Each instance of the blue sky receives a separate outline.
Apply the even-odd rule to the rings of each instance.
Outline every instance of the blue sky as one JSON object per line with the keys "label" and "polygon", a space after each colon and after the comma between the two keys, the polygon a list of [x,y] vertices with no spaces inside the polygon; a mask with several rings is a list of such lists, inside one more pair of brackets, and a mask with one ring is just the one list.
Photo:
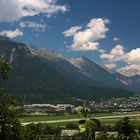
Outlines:
{"label": "blue sky", "polygon": [[75,56],[84,55],[95,62],[104,63],[109,69],[117,71],[128,76],[139,74],[140,75],[140,32],[140,1],[138,0],[9,0],[0,0],[0,35],[4,35],[9,37],[14,40],[37,46],[37,47],[46,48],[49,50],[55,51],[62,54],[67,59]]}

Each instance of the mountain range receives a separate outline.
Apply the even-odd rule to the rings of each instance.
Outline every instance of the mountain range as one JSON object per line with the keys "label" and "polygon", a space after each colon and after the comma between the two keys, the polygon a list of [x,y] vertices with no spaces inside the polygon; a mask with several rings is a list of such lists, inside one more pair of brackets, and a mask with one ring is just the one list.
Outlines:
{"label": "mountain range", "polygon": [[6,37],[0,36],[0,58],[5,59],[10,62],[12,66],[12,70],[7,81],[1,81],[1,85],[3,86],[7,93],[15,97],[19,103],[73,103],[78,102],[76,101],[80,99],[93,100],[97,100],[103,98],[131,96],[140,91],[140,76],[127,77],[116,72],[113,72],[102,66],[90,60],[84,56],[80,56],[69,59],[71,60],[67,60],[62,56],[54,52],[49,51],[46,49],[37,48],[37,47],[14,41]]}

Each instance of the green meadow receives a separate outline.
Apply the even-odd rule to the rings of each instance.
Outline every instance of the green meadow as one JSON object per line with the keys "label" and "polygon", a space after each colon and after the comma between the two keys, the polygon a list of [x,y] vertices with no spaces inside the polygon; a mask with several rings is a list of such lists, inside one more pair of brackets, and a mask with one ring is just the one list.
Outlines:
{"label": "green meadow", "polygon": [[[23,117],[21,118],[21,122],[33,122],[44,121],[57,120],[72,119],[77,119],[81,117],[76,114],[65,114],[63,115],[49,115],[51,116],[45,115],[29,115],[25,117]],[[107,113],[96,113],[94,114],[90,114],[90,117],[99,117],[110,116],[114,116],[119,114]]]}
{"label": "green meadow", "polygon": [[[79,119],[81,118],[82,120],[82,117],[81,117],[76,114],[67,114],[63,115],[50,115],[52,116],[44,115],[29,115],[25,117],[20,118],[20,119],[22,123],[26,123],[31,122],[29,123],[37,122],[46,121],[61,120],[75,119]],[[101,124],[106,125],[113,125],[119,120],[124,117],[123,116],[124,115],[131,114],[136,114],[135,112],[131,113],[133,112],[125,114],[109,113],[98,113],[90,114],[90,117],[101,117],[110,116],[114,116],[123,115],[121,116],[123,117],[117,118],[118,117],[114,118],[107,118],[99,119],[101,122]],[[65,125],[70,123],[77,124],[77,122],[57,122],[55,123],[48,123],[48,125],[53,126],[65,126]],[[132,118],[133,123],[137,125],[138,124],[140,124],[140,116],[136,117],[130,117],[131,120]]]}

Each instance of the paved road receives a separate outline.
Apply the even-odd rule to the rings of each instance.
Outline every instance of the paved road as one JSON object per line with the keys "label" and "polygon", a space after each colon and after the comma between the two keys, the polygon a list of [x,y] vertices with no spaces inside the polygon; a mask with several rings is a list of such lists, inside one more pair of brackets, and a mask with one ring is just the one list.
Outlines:
{"label": "paved road", "polygon": [[[73,122],[81,120],[83,118],[80,118],[76,119],[68,119],[58,120],[54,120],[50,121],[52,120],[48,121],[42,121],[34,122],[30,122],[22,123],[22,125],[27,125],[31,123],[36,123],[34,124],[41,123],[54,123],[67,122]],[[108,119],[117,118],[130,117],[135,117],[140,116],[140,114],[126,114],[128,115],[122,115],[110,116],[98,117],[94,117],[94,118],[102,120],[100,119]]]}

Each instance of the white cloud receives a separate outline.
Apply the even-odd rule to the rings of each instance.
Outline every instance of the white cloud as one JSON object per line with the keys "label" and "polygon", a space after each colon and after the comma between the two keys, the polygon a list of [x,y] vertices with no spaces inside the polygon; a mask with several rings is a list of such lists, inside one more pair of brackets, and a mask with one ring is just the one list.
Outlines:
{"label": "white cloud", "polygon": [[[75,46],[72,46],[72,50],[77,51],[91,51],[89,50],[95,51],[99,49],[99,43],[97,42],[85,42],[81,47],[77,46],[79,47]],[[75,43],[75,45],[76,45],[76,44]]]}
{"label": "white cloud", "polygon": [[81,30],[76,32],[76,33],[73,34],[73,44],[71,45],[71,49],[75,51],[84,51],[95,50],[99,50],[99,44],[98,40],[102,39],[106,37],[105,33],[109,30],[108,29],[105,25],[109,23],[109,20],[108,19],[96,18],[98,19],[94,18],[87,24],[87,25],[85,29],[86,30],[81,31]]}
{"label": "white cloud", "polygon": [[64,12],[68,10],[67,6],[65,5],[58,5],[56,1],[57,0],[0,0],[0,22],[6,22],[19,20],[20,18],[30,16],[34,16],[40,13],[44,13],[45,15],[50,16],[55,13],[60,12],[64,13]]}
{"label": "white cloud", "polygon": [[119,41],[119,38],[118,37],[114,37],[113,40],[114,41]]}
{"label": "white cloud", "polygon": [[97,51],[101,53],[101,54],[105,53],[105,50],[104,49],[100,49]]}
{"label": "white cloud", "polygon": [[83,28],[80,26],[74,26],[69,29],[63,32],[63,33],[65,37],[74,36],[77,32],[78,31]]}
{"label": "white cloud", "polygon": [[124,47],[121,45],[117,45],[111,50],[111,55],[112,53],[113,57],[111,61],[115,62],[119,61],[123,58],[125,54]]}
{"label": "white cloud", "polygon": [[120,45],[116,45],[111,51],[111,54],[115,56],[120,56],[124,55],[124,47],[123,46],[119,44]]}
{"label": "white cloud", "polygon": [[117,68],[117,65],[113,63],[109,63],[111,64],[107,64],[105,65],[107,68],[112,70]]}
{"label": "white cloud", "polygon": [[127,76],[140,75],[140,65],[134,64],[130,65],[127,65],[123,67],[118,69],[117,71],[122,74]]}
{"label": "white cloud", "polygon": [[[116,71],[124,75],[129,76],[136,75],[140,75],[140,48],[133,49],[129,52],[125,52],[124,50],[125,50],[123,46],[121,45],[117,45],[109,52],[111,53],[104,53],[100,55],[100,58],[105,59],[107,64],[105,65],[110,69],[116,69]],[[122,62],[125,64],[121,67],[117,68],[117,64],[114,64],[117,62],[119,62],[117,61]]]}
{"label": "white cloud", "polygon": [[140,64],[140,48],[133,49],[129,52],[125,52],[124,50],[125,50],[123,46],[121,45],[117,45],[109,52],[111,53],[106,54],[108,53],[104,54],[106,53],[100,55],[100,58],[107,59],[108,59],[108,61],[112,62],[123,61],[129,64]]}
{"label": "white cloud", "polygon": [[136,75],[140,75],[140,48],[135,48],[137,49],[133,49],[129,52],[125,54],[122,60],[123,61],[127,63],[126,66],[119,69],[118,68],[118,72],[119,72],[125,75],[130,76]]}
{"label": "white cloud", "polygon": [[100,58],[105,59],[112,60],[113,56],[112,54],[102,54],[101,53]]}
{"label": "white cloud", "polygon": [[9,37],[10,38],[14,38],[18,36],[22,36],[23,34],[22,30],[21,32],[18,28],[14,30],[7,30],[0,32],[0,35]]}
{"label": "white cloud", "polygon": [[4,22],[6,21],[6,22],[10,21],[14,21],[22,17],[21,8],[20,4],[18,0],[0,0],[0,22]]}
{"label": "white cloud", "polygon": [[123,60],[129,64],[140,64],[140,48],[135,48],[137,49],[133,49],[129,52],[123,57]]}
{"label": "white cloud", "polygon": [[20,22],[20,27],[23,28],[32,28],[34,32],[35,31],[45,31],[47,26],[45,23],[38,23],[30,21],[26,21],[24,22]]}
{"label": "white cloud", "polygon": [[101,53],[100,58],[104,59],[108,59],[109,62],[116,62],[122,60],[125,54],[124,47],[123,46],[119,44],[120,45],[116,45],[110,52],[111,53],[106,54],[108,53],[104,54],[102,54]]}

